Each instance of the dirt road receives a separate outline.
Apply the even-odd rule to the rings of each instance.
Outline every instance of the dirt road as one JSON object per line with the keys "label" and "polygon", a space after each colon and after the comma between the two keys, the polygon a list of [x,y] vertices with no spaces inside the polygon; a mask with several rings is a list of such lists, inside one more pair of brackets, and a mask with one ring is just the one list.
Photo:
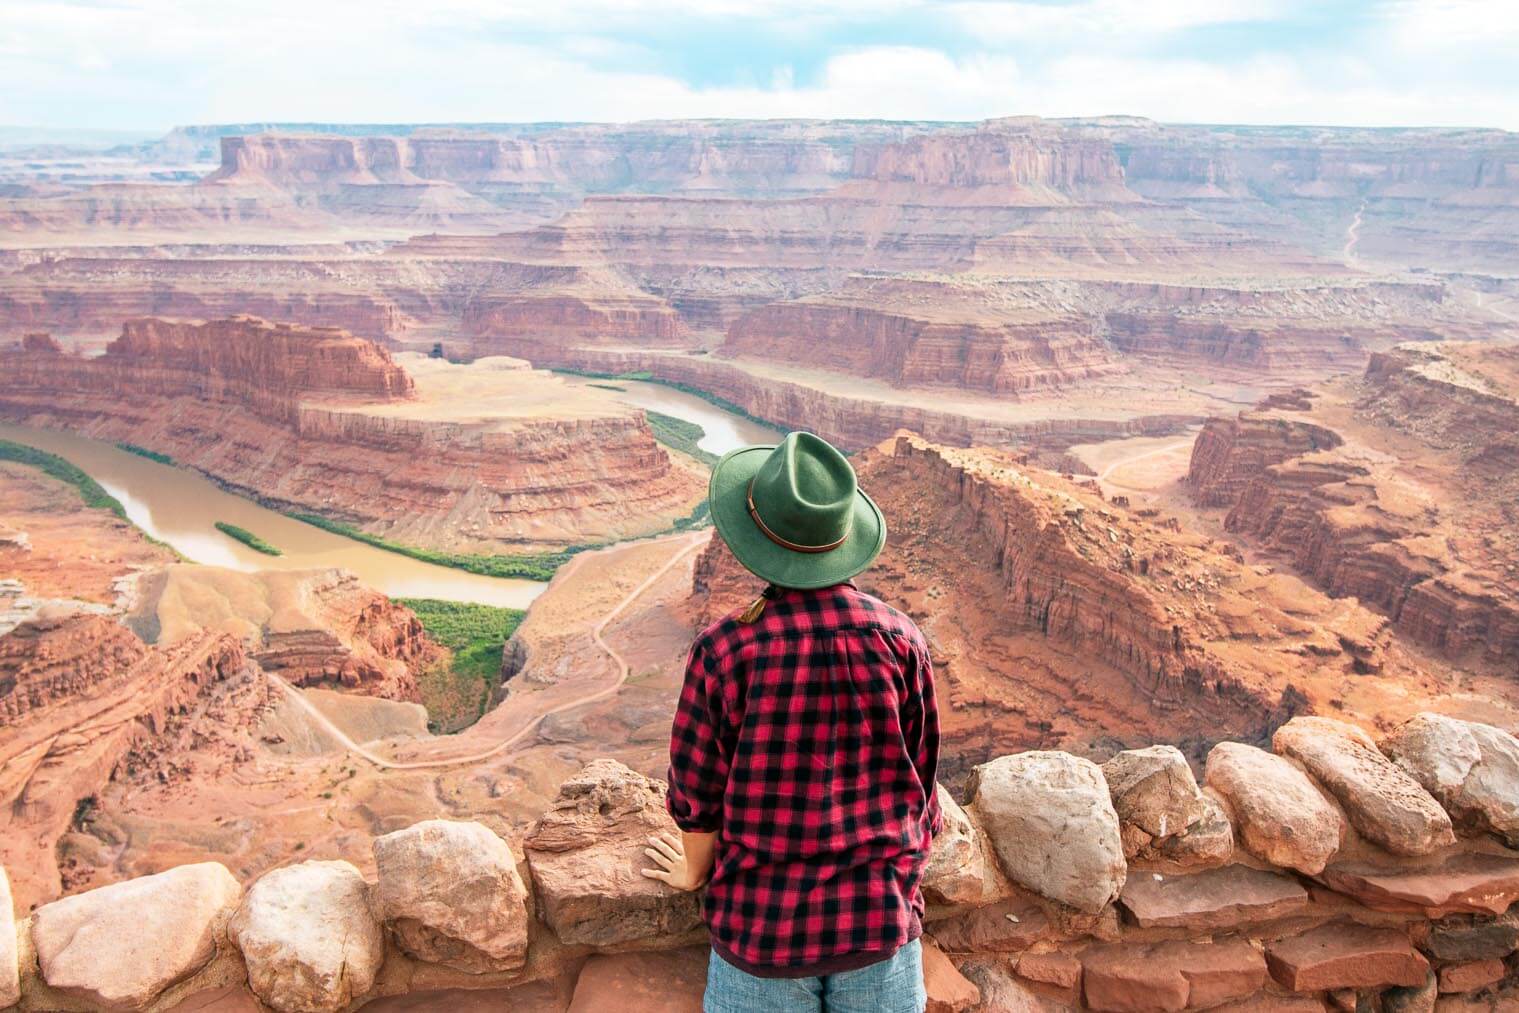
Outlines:
{"label": "dirt road", "polygon": [[[617,668],[617,677],[610,685],[551,707],[533,717],[525,726],[487,750],[460,757],[407,761],[391,760],[356,742],[309,701],[302,692],[277,675],[269,675],[289,699],[311,719],[313,723],[351,753],[382,769],[403,770],[429,769],[474,764],[498,755],[536,731],[545,719],[555,714],[604,699],[618,692],[629,677],[630,669],[626,659],[605,641],[602,634],[612,621],[671,569],[694,552],[705,541],[700,537],[681,539],[672,557],[608,611],[591,631],[592,640],[612,659]],[[570,565],[578,565],[582,559],[577,559]]]}

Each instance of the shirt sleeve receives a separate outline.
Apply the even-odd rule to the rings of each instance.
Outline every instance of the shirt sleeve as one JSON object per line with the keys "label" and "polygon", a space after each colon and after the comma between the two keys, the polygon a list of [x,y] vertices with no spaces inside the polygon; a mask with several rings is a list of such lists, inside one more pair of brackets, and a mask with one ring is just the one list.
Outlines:
{"label": "shirt sleeve", "polygon": [[931,657],[925,647],[914,644],[909,659],[908,698],[903,710],[903,729],[907,746],[912,750],[914,766],[927,793],[926,813],[928,817],[930,834],[935,837],[941,832],[943,819],[938,797],[936,778],[939,753],[939,722]]}
{"label": "shirt sleeve", "polygon": [[691,650],[672,728],[667,798],[667,808],[680,830],[695,833],[715,832],[721,827],[722,803],[726,788],[731,752],[723,746],[723,705],[720,679],[709,654],[699,642]]}

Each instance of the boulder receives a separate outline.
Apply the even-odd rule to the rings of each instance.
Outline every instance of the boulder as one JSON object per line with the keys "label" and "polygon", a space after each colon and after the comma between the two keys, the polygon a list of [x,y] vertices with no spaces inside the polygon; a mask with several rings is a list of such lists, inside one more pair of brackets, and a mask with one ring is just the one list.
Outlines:
{"label": "boulder", "polygon": [[1310,874],[1319,874],[1339,849],[1345,830],[1343,819],[1301,770],[1282,758],[1243,743],[1221,742],[1210,751],[1205,768],[1205,781],[1228,805],[1241,844],[1256,857],[1272,864]]}
{"label": "boulder", "polygon": [[1385,753],[1439,802],[1461,830],[1472,833],[1491,833],[1501,837],[1509,847],[1519,848],[1519,739],[1494,726],[1423,712],[1398,727],[1382,744]]}
{"label": "boulder", "polygon": [[1266,958],[1272,977],[1282,986],[1294,991],[1315,991],[1346,988],[1356,989],[1395,986],[1413,987],[1423,985],[1429,970],[1428,962],[1413,948],[1407,935],[1398,929],[1372,927],[1346,923],[1336,923],[1322,926],[1304,934],[1273,941],[1267,945]]}
{"label": "boulder", "polygon": [[1450,818],[1437,802],[1415,779],[1386,758],[1362,730],[1348,723],[1321,717],[1296,717],[1277,730],[1272,739],[1275,752],[1295,758],[1342,804],[1353,826],[1369,840],[1399,856],[1424,856],[1455,841]]}
{"label": "boulder", "polygon": [[927,998],[926,1013],[961,1013],[978,1004],[981,998],[979,989],[963,975],[943,952],[930,940],[925,939],[922,943],[922,971]]}
{"label": "boulder", "polygon": [[1101,766],[1114,808],[1122,824],[1133,824],[1152,838],[1162,839],[1184,831],[1207,815],[1207,808],[1193,774],[1183,754],[1175,746],[1160,745],[1120,752]]}
{"label": "boulder", "polygon": [[564,943],[606,946],[649,939],[678,937],[700,926],[699,893],[678,891],[640,874],[650,863],[644,852],[649,837],[659,832],[680,833],[664,807],[665,783],[639,774],[614,760],[595,759],[562,785],[557,798],[526,835],[524,847],[544,919]]}
{"label": "boulder", "polygon": [[1083,912],[1098,913],[1120,893],[1127,874],[1118,821],[1101,770],[1093,762],[1057,751],[1033,751],[999,758],[976,767],[971,777],[972,806],[1005,872],[1016,881],[1042,895]]}
{"label": "boulder", "polygon": [[1177,834],[1156,841],[1149,847],[1141,850],[1136,857],[1160,860],[1185,869],[1199,869],[1212,868],[1228,864],[1234,858],[1234,830],[1223,804],[1209,791],[1202,794],[1205,812],[1202,818]]}
{"label": "boulder", "polygon": [[365,881],[355,867],[345,861],[310,861],[269,871],[252,886],[229,924],[229,934],[244,954],[251,988],[265,1004],[283,1013],[323,1013],[341,1009],[370,989],[385,955],[381,925],[372,908]]}
{"label": "boulder", "polygon": [[525,889],[509,845],[480,823],[428,820],[376,839],[372,845],[379,878],[374,898],[378,916],[389,922],[401,948],[418,959],[474,973],[515,969],[524,963],[528,944],[528,915]]}
{"label": "boulder", "polygon": [[1125,943],[1091,948],[1081,954],[1084,999],[1087,1008],[1104,1011],[1168,1011],[1210,1006],[1253,995],[1266,983],[1266,964],[1259,950],[1245,940],[1232,938],[1213,943],[1183,941],[1148,944]]}
{"label": "boulder", "polygon": [[702,1013],[709,952],[700,946],[669,951],[643,952],[596,955],[587,960],[578,977],[567,1013]]}
{"label": "boulder", "polygon": [[1131,874],[1119,899],[1132,922],[1144,928],[1183,928],[1198,932],[1229,928],[1253,922],[1260,922],[1296,914],[1308,906],[1309,894],[1294,878],[1241,865],[1230,866],[1183,875],[1164,875],[1139,872]]}
{"label": "boulder", "polygon": [[981,1003],[976,1009],[985,1013],[1059,1013],[1068,1009],[1066,1004],[1047,999],[1010,974],[1005,961],[984,957],[976,957],[963,962],[959,968],[964,976],[977,987],[981,996]]}
{"label": "boulder", "polygon": [[1437,998],[1436,978],[1433,972],[1428,972],[1425,981],[1417,985],[1391,988],[1381,994],[1383,1013],[1435,1013]]}
{"label": "boulder", "polygon": [[936,785],[936,792],[943,818],[942,829],[933,842],[922,884],[926,899],[947,904],[987,903],[998,899],[1000,892],[997,888],[997,871],[989,865],[985,851],[985,842],[972,820],[941,785]]}
{"label": "boulder", "polygon": [[225,867],[215,862],[188,865],[70,896],[40,907],[33,915],[30,931],[44,981],[51,987],[104,1009],[141,1009],[152,1003],[166,988],[198,972],[212,959],[223,936],[227,917],[236,906],[242,887]]}
{"label": "boulder", "polygon": [[4,868],[0,866],[0,1010],[18,1003],[20,998],[18,944],[12,896],[7,875]]}
{"label": "boulder", "polygon": [[1443,994],[1472,992],[1502,980],[1506,973],[1504,961],[1496,959],[1486,959],[1442,966],[1438,972],[1438,991]]}

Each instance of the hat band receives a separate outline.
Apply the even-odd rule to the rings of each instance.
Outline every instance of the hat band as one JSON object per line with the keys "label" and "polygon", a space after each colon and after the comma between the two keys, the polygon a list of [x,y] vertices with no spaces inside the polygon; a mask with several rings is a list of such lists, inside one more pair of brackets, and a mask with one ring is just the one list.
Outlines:
{"label": "hat band", "polygon": [[753,499],[754,480],[752,477],[747,490],[747,505],[749,514],[763,534],[773,542],[787,549],[803,553],[820,553],[830,551],[842,545],[849,538],[849,530],[852,525],[852,514],[846,523],[844,535],[829,544],[808,546],[792,542],[773,532],[765,523],[758,512]]}

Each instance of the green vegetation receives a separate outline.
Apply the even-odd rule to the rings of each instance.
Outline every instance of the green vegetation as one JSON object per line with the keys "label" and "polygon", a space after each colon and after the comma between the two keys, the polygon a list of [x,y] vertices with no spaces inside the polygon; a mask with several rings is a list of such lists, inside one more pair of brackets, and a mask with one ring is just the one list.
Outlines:
{"label": "green vegetation", "polygon": [[119,449],[165,465],[173,465],[173,460],[171,456],[126,442],[118,442],[114,445]]}
{"label": "green vegetation", "polygon": [[242,528],[223,521],[218,521],[214,523],[216,529],[256,551],[271,556],[279,556],[283,554],[281,550],[252,533]]}
{"label": "green vegetation", "polygon": [[647,370],[618,373],[599,372],[565,367],[555,367],[553,371],[573,375],[605,380],[642,381],[662,385],[697,397],[727,412],[745,419],[750,422],[784,434],[788,431],[785,427],[754,415],[735,403],[694,386],[677,381],[660,378]]}
{"label": "green vegetation", "polygon": [[357,540],[375,547],[438,565],[446,566],[485,576],[549,581],[557,569],[578,552],[601,546],[575,546],[561,552],[524,555],[492,555],[456,553],[405,545],[363,531],[348,524],[312,514],[291,512],[288,516],[327,531]]}
{"label": "green vegetation", "polygon": [[656,440],[672,449],[697,459],[710,468],[717,463],[718,457],[700,448],[697,443],[706,435],[703,427],[693,422],[650,410],[645,410],[645,414]]}
{"label": "green vegetation", "polygon": [[451,650],[452,658],[450,666],[419,674],[418,683],[433,732],[453,732],[471,724],[483,715],[500,683],[503,647],[525,616],[524,610],[442,600],[402,598],[396,600],[413,611],[431,637]]}
{"label": "green vegetation", "polygon": [[8,460],[36,467],[52,477],[75,487],[87,507],[109,510],[122,519],[126,518],[125,510],[121,503],[108,493],[86,473],[61,457],[26,445],[0,439],[0,460]]}

